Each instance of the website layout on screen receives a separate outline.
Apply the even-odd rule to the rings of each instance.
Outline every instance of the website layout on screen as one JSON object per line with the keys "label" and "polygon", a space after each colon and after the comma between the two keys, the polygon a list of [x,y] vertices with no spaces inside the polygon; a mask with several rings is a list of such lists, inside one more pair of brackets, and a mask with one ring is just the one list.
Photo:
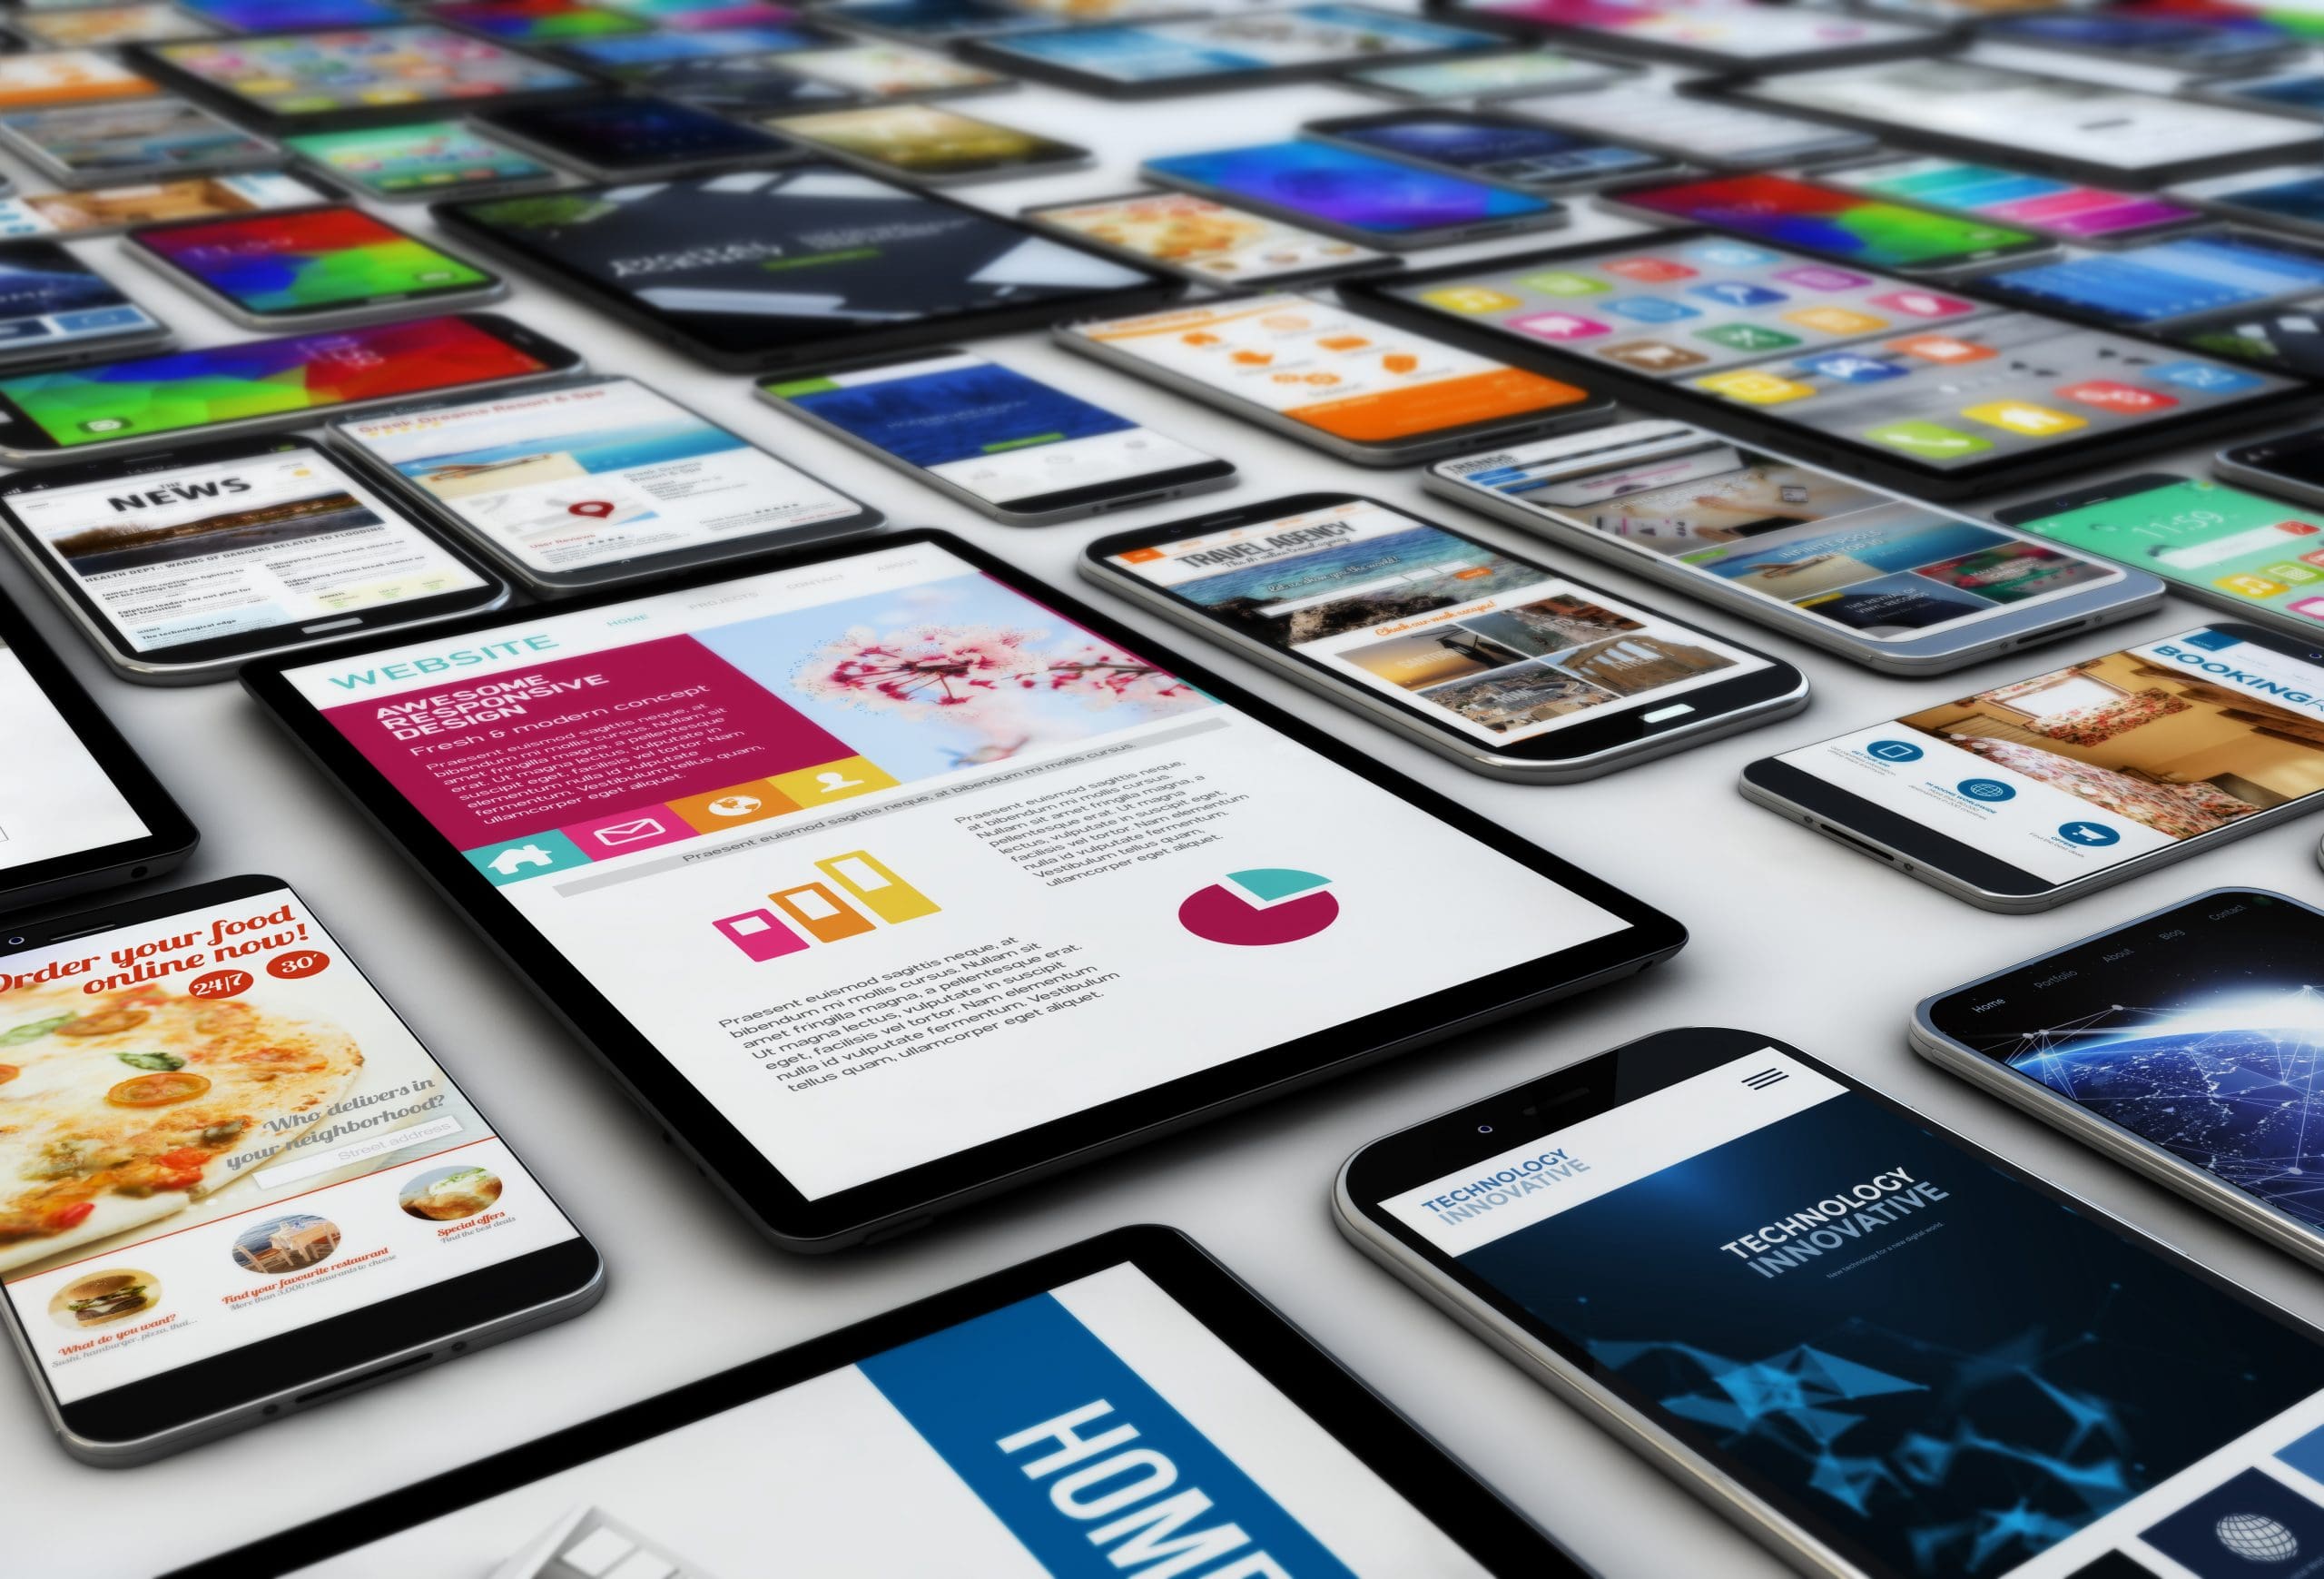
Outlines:
{"label": "website layout on screen", "polygon": [[[1892,1572],[2037,1579],[2164,1571],[2211,1579],[2265,1571],[2245,1536],[2264,1529],[2285,1555],[2324,1539],[2324,1348],[2308,1330],[2281,1324],[1770,1046],[1380,1203],[1383,1209],[1568,1343],[1657,1422]],[[2158,1332],[2202,1334],[2158,1364]]]}
{"label": "website layout on screen", "polygon": [[0,199],[0,238],[70,235],[190,219],[300,206],[328,201],[326,195],[289,174],[271,171],[233,175],[198,177],[71,192],[40,192]]}
{"label": "website layout on screen", "polygon": [[2049,882],[2063,883],[2204,834],[2324,789],[2324,668],[2216,629],[2203,628],[1977,694],[1782,755],[1780,761]]}
{"label": "website layout on screen", "polygon": [[1088,402],[972,354],[961,353],[770,385],[767,392],[888,454],[916,465],[989,502],[1001,505],[1206,464],[1209,456]]}
{"label": "website layout on screen", "polygon": [[1074,332],[1147,363],[1246,400],[1334,437],[1354,442],[1388,442],[1467,425],[1549,413],[1589,400],[1581,389],[1390,327],[1304,296],[1270,295],[1080,326]]}
{"label": "website layout on screen", "polygon": [[1518,340],[1716,397],[1777,420],[1850,440],[1938,469],[2038,453],[2063,441],[2122,431],[2297,387],[2290,380],[2115,334],[1992,306],[1944,290],[1758,244],[1719,238],[1700,238],[1553,260],[1541,267],[1482,266],[1473,275],[1430,284],[1387,283],[1383,289],[1437,311],[1490,323]]}
{"label": "website layout on screen", "polygon": [[12,1120],[0,1145],[0,1278],[34,1354],[64,1404],[380,1302],[574,1238],[575,1230],[300,900],[286,888],[13,954],[0,963],[0,1071]]}
{"label": "website layout on screen", "polygon": [[20,655],[0,643],[0,716],[12,749],[0,755],[0,871],[12,871],[40,862],[143,839],[152,832],[25,668]]}
{"label": "website layout on screen", "polygon": [[1577,476],[1573,449],[1556,440],[1443,467],[1444,474],[1708,575],[1760,598],[1820,617],[1875,641],[1908,641],[2122,579],[2122,570],[2021,537],[1859,487],[1845,479],[1711,438],[1677,444],[1663,435],[1623,444],[1610,431],[1601,461]]}
{"label": "website layout on screen", "polygon": [[[930,544],[918,544],[385,650],[359,661],[288,670],[296,688],[805,1196],[817,1199],[1617,931],[1617,918]],[[1484,930],[1413,927],[1413,911],[1453,882]],[[1140,1031],[1195,1002],[1216,1014],[1202,1033],[1158,1041]]]}
{"label": "website layout on screen", "polygon": [[156,85],[100,51],[83,48],[28,53],[0,58],[0,113],[147,95],[158,93]]}
{"label": "website layout on screen", "polygon": [[1194,194],[1166,192],[1040,211],[1041,222],[1081,234],[1093,242],[1131,252],[1160,265],[1183,269],[1211,281],[1242,284],[1382,257],[1369,248],[1236,209]]}
{"label": "website layout on screen", "polygon": [[[785,1569],[801,1573],[973,1574],[1001,1579],[1142,1573],[1157,1579],[1480,1579],[1485,1571],[1424,1515],[1137,1266],[1123,1263],[416,1525],[298,1572],[310,1579],[354,1579],[383,1573],[528,1574],[677,1574],[692,1579],[747,1579],[768,1572],[770,1530],[780,1530]],[[704,1465],[770,1461],[786,1466],[745,1499]],[[911,1517],[881,1515],[901,1504]]]}
{"label": "website layout on screen", "polygon": [[257,162],[272,153],[270,145],[183,100],[153,98],[8,114],[0,126],[62,165],[84,175],[166,168],[204,168],[222,163]]}
{"label": "website layout on screen", "polygon": [[1471,737],[1492,742],[1521,741],[1611,713],[1666,704],[1682,694],[1766,668],[1767,660],[1410,517],[1369,502],[1352,501],[1320,510],[1139,548],[1113,557],[1118,566],[1197,605],[1233,631],[1313,660],[1344,680],[1425,708]]}
{"label": "website layout on screen", "polygon": [[0,261],[0,348],[15,353],[27,348],[47,349],[90,338],[109,338],[159,328],[158,321],[100,275],[80,264],[70,254],[44,243],[28,252]]}
{"label": "website layout on screen", "polygon": [[479,587],[482,579],[327,456],[302,444],[281,451],[9,495],[7,504],[64,576],[87,596],[134,651],[146,652],[281,627]]}
{"label": "website layout on screen", "polygon": [[783,528],[853,517],[862,506],[633,380],[623,379],[343,422],[336,431],[434,498],[487,542],[539,572],[567,572],[645,555],[678,552]]}

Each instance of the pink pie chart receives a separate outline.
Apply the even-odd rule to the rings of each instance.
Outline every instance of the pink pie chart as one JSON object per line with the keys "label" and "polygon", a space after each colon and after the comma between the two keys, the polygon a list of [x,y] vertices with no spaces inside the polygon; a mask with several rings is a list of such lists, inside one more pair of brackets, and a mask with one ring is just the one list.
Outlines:
{"label": "pink pie chart", "polygon": [[1339,906],[1324,877],[1297,870],[1267,868],[1229,873],[1226,883],[1206,886],[1184,900],[1177,914],[1181,926],[1204,941],[1236,946],[1266,946],[1297,942],[1324,931],[1339,916]]}

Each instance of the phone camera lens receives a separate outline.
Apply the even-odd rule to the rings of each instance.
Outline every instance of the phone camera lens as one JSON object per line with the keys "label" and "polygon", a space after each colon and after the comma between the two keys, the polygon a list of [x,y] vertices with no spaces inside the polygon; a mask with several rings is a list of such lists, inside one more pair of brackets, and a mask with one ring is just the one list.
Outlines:
{"label": "phone camera lens", "polygon": [[8,937],[7,942],[10,946],[20,946],[27,941],[24,936],[18,935]]}
{"label": "phone camera lens", "polygon": [[1490,1134],[1493,1132],[1493,1126],[1490,1124],[1482,1124],[1477,1127],[1479,1134]]}

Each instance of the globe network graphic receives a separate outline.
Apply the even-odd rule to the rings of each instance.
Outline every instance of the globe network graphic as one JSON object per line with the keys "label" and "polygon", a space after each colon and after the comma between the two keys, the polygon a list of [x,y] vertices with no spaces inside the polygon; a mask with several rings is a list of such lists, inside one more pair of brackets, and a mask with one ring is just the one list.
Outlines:
{"label": "globe network graphic", "polygon": [[2299,1554],[2299,1542],[2290,1530],[2274,1519],[2260,1514],[2245,1512],[2226,1515],[2218,1521],[2213,1531],[2223,1546],[2235,1554],[2253,1563],[2272,1564],[2287,1562]]}
{"label": "globe network graphic", "polygon": [[1177,915],[1181,927],[1207,942],[1237,946],[1266,946],[1297,942],[1324,931],[1339,916],[1339,906],[1325,877],[1296,869],[1262,868],[1229,872],[1225,882],[1206,886],[1183,900]]}

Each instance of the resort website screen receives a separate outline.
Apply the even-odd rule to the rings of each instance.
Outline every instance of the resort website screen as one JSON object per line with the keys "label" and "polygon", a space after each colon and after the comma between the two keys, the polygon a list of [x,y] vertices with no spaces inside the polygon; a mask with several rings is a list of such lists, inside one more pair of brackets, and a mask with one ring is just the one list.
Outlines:
{"label": "resort website screen", "polygon": [[2324,790],[2324,668],[2216,629],[2201,628],[1963,698],[1785,755],[1780,761],[2052,883],[2064,883]]}
{"label": "resort website screen", "polygon": [[[2053,1579],[2114,1574],[2215,1579],[2312,1568],[2261,1559],[2324,1551],[2324,1359],[2313,1332],[2254,1308],[2083,1212],[2063,1206],[1896,1112],[1770,1046],[1381,1202],[1383,1209],[1528,1314],[1654,1419],[1823,1534],[1889,1572]],[[2203,1335],[2160,1364],[2157,1332]]]}
{"label": "resort website screen", "polygon": [[1439,721],[1487,742],[1523,740],[1609,711],[1665,703],[1680,694],[1767,667],[1766,660],[1414,518],[1359,499],[1308,513],[1138,548],[1114,557],[1117,565],[1194,603],[1232,630],[1313,660],[1343,680],[1427,709]]}
{"label": "resort website screen", "polygon": [[[817,1199],[1610,934],[1618,918],[931,544],[919,543],[506,626],[288,672],[298,688],[579,972],[801,1190]],[[1450,883],[1479,926],[1426,924]],[[1167,1015],[1187,1033],[1160,1041],[1141,1032]]]}
{"label": "resort website screen", "polygon": [[0,1279],[34,1357],[64,1404],[327,1319],[568,1239],[576,1231],[301,902],[286,888],[9,955],[0,980]]}

